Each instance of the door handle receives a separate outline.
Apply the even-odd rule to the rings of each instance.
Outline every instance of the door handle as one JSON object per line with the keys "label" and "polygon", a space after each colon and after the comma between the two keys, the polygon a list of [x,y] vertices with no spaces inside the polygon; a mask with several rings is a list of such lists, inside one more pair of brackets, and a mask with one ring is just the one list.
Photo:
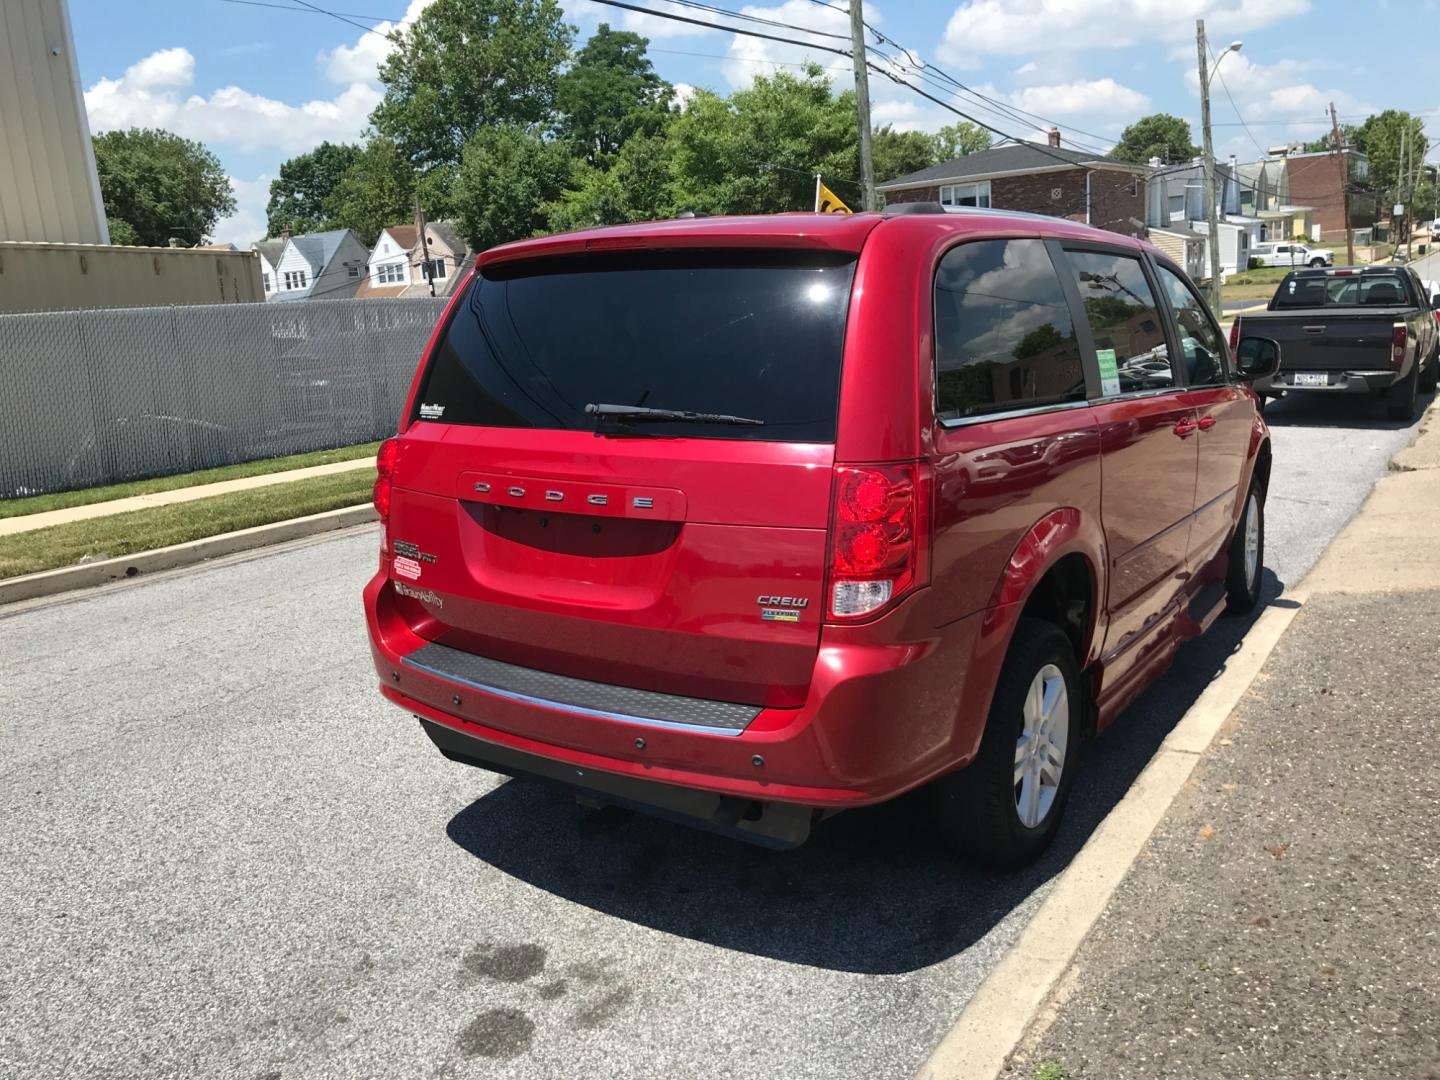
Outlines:
{"label": "door handle", "polygon": [[1177,423],[1173,429],[1175,434],[1182,438],[1187,438],[1198,430],[1199,424],[1195,421],[1188,418]]}
{"label": "door handle", "polygon": [[1211,415],[1207,415],[1200,418],[1197,425],[1200,430],[1204,431],[1208,430],[1217,423],[1216,418]]}

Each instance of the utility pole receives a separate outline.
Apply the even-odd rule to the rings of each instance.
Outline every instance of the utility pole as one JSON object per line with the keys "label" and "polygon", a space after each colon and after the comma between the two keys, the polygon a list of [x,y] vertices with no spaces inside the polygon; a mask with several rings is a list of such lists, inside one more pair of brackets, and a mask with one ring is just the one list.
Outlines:
{"label": "utility pole", "polygon": [[872,153],[870,107],[868,84],[868,72],[862,0],[849,0],[854,71],[861,181],[863,192],[864,210],[878,210]]}
{"label": "utility pole", "polygon": [[[1397,188],[1396,203],[1404,208],[1401,217],[1408,224],[1410,213],[1409,201],[1406,194],[1408,176],[1407,141],[1407,131],[1402,127],[1401,135],[1400,166]],[[1410,257],[1409,231],[1407,226],[1405,230],[1406,244],[1406,259]],[[1397,255],[1398,253],[1398,235],[1397,237]]]}
{"label": "utility pole", "polygon": [[1203,161],[1210,259],[1209,295],[1213,313],[1218,320],[1222,315],[1221,271],[1215,170],[1210,111],[1210,69],[1204,19],[1196,19],[1196,32],[1203,143]]}
{"label": "utility pole", "polygon": [[1354,266],[1355,262],[1353,236],[1350,225],[1349,170],[1348,160],[1342,152],[1341,135],[1334,103],[1330,102],[1329,109],[1332,121],[1332,142],[1335,155],[1338,159],[1342,171],[1341,184],[1344,228],[1346,237],[1347,265]]}
{"label": "utility pole", "polygon": [[422,271],[428,283],[431,298],[435,297],[434,279],[431,270],[428,248],[428,240],[426,235],[427,223],[424,212],[421,206],[418,192],[417,191],[415,205],[416,223],[423,255]]}

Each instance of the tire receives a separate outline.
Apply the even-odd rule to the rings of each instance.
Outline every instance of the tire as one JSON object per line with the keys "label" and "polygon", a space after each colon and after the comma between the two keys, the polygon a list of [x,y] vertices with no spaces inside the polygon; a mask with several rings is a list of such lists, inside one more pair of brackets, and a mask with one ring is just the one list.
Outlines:
{"label": "tire", "polygon": [[1392,420],[1408,422],[1415,417],[1418,392],[1418,361],[1405,379],[1391,387],[1385,397],[1387,416]]}
{"label": "tire", "polygon": [[1226,582],[1228,613],[1239,615],[1253,611],[1259,601],[1263,576],[1264,558],[1264,494],[1257,480],[1252,479],[1240,517],[1231,540],[1228,554]]}
{"label": "tire", "polygon": [[[1036,859],[1051,842],[1059,826],[1079,762],[1086,692],[1070,640],[1055,624],[1032,618],[1020,619],[1000,673],[979,751],[968,767],[939,779],[928,789],[932,810],[945,843],[962,855],[1002,867],[1019,867]],[[1049,735],[1037,741],[1030,733],[1047,697],[1051,702]],[[1059,780],[1054,779],[1056,750],[1059,758]],[[1024,770],[1021,782],[1014,780],[1017,767]]]}
{"label": "tire", "polygon": [[1309,266],[1312,268],[1317,268],[1324,267],[1326,264],[1324,258],[1315,258],[1310,261]]}

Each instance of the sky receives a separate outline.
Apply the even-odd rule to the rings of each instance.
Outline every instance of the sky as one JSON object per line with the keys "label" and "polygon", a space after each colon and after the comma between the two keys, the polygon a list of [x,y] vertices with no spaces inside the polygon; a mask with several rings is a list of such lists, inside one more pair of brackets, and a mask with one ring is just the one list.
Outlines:
{"label": "sky", "polygon": [[[1425,116],[1430,143],[1440,142],[1440,80],[1429,71],[1429,40],[1440,21],[1440,0],[955,0],[864,0],[866,20],[889,40],[876,51],[897,57],[895,73],[1009,136],[1033,139],[1055,122],[1066,146],[1107,149],[1130,121],[1155,111],[1187,118],[1200,141],[1195,17],[1205,17],[1212,51],[1242,39],[1242,50],[1224,57],[1211,93],[1216,155],[1253,159],[1268,147],[1328,132],[1331,101],[1343,122],[1360,122],[1371,112],[1397,107]],[[92,132],[135,126],[160,127],[203,142],[218,155],[232,181],[239,210],[217,226],[215,239],[247,246],[264,235],[268,186],[284,160],[326,141],[360,141],[381,91],[376,68],[390,46],[382,32],[413,19],[430,0],[309,0],[339,17],[310,9],[305,0],[69,0],[82,83]],[[812,60],[831,70],[837,89],[852,85],[851,60],[815,48],[850,32],[844,0],[787,0],[766,4],[710,0],[711,5],[817,32],[810,34],[749,22],[757,30],[811,43],[784,44],[601,6],[588,0],[560,0],[580,43],[602,22],[649,36],[651,60],[682,98],[694,86],[726,94],[761,76]],[[886,78],[871,76],[874,124],[930,131],[961,117]],[[663,0],[628,1],[710,21],[716,17]],[[1390,55],[1411,34],[1423,46],[1401,54],[1411,74],[1396,74]],[[945,75],[976,93],[955,91]]]}

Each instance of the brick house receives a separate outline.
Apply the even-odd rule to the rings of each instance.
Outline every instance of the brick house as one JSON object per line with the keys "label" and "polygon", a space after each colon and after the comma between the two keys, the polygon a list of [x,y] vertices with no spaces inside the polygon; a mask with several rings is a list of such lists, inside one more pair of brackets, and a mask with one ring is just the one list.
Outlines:
{"label": "brick house", "polygon": [[1061,147],[1059,133],[1052,129],[1048,145],[1017,140],[878,184],[887,204],[930,201],[950,205],[986,206],[1058,216],[1133,236],[1144,235],[1147,168]]}
{"label": "brick house", "polygon": [[1350,188],[1350,225],[1353,230],[1371,227],[1380,215],[1378,201],[1374,195],[1356,188],[1369,178],[1369,162],[1365,154],[1347,147],[1338,154],[1328,151],[1292,153],[1281,159],[1289,201],[1313,208],[1313,222],[1320,227],[1322,241],[1344,240],[1344,195],[1347,182]]}

